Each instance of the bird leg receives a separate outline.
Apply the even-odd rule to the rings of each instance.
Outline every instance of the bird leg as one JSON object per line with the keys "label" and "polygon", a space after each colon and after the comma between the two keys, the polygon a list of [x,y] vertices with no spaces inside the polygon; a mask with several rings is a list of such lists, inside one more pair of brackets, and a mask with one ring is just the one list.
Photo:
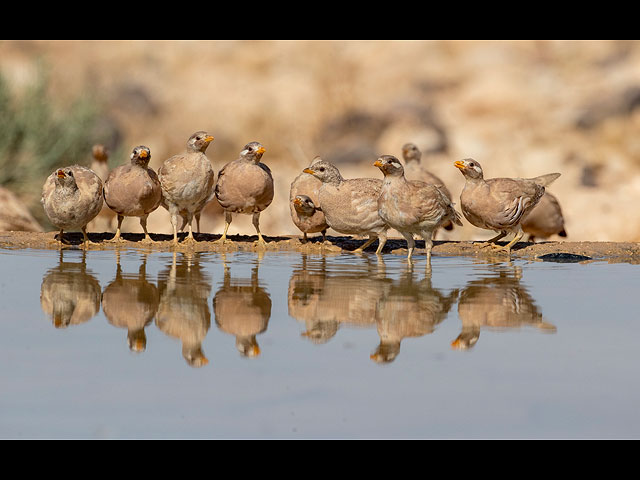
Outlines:
{"label": "bird leg", "polygon": [[306,244],[308,240],[307,235],[307,233],[305,232],[303,232],[303,238],[302,243],[305,244]]}
{"label": "bird leg", "polygon": [[172,225],[173,231],[173,241],[174,247],[178,245],[177,227],[177,223],[178,211],[175,207],[170,210],[170,220]]}
{"label": "bird leg", "polygon": [[255,228],[258,235],[258,239],[255,243],[263,246],[267,243],[263,238],[260,231],[259,226],[259,220],[260,212],[254,212],[252,218],[252,222]]}
{"label": "bird leg", "polygon": [[69,244],[69,242],[65,241],[63,237],[63,229],[61,229],[58,235],[58,237],[56,240],[55,235],[53,240],[49,241],[49,243],[53,243],[57,244],[58,248],[62,249],[64,244]]}
{"label": "bird leg", "polygon": [[147,226],[147,221],[148,215],[143,215],[145,216],[140,217],[140,223],[145,235],[144,240],[143,238],[142,243],[153,243],[153,241],[148,233]]}
{"label": "bird leg", "polygon": [[411,262],[412,255],[415,247],[415,241],[412,233],[406,232],[401,232],[401,233],[405,238],[407,242],[407,246],[408,250],[407,259],[410,264]]}
{"label": "bird leg", "polygon": [[518,230],[515,235],[514,237],[507,245],[503,246],[495,246],[493,247],[497,250],[504,250],[510,255],[511,251],[511,247],[516,243],[523,237],[524,233],[521,227],[522,226],[518,226]]}
{"label": "bird leg", "polygon": [[355,253],[361,253],[379,237],[375,235],[369,235],[369,239],[362,245],[353,251]]}
{"label": "bird leg", "polygon": [[195,243],[196,241],[193,235],[192,223],[193,221],[193,215],[191,212],[187,212],[188,236],[187,234],[187,236],[183,242],[184,243]]}
{"label": "bird leg", "polygon": [[382,252],[383,248],[386,243],[387,239],[386,232],[384,234],[380,234],[378,238],[379,238],[379,244],[377,249],[376,250],[376,255],[380,255]]}
{"label": "bird leg", "polygon": [[499,240],[508,234],[507,233],[506,231],[501,231],[499,234],[492,238],[486,241],[485,243],[490,244],[494,244]]}
{"label": "bird leg", "polygon": [[87,234],[86,229],[86,225],[82,227],[82,231],[84,240],[83,243],[83,247],[84,249],[88,249],[89,244],[93,244],[95,242],[91,242],[88,237]]}
{"label": "bird leg", "polygon": [[201,233],[200,226],[200,222],[201,212],[199,212],[195,214],[195,217],[197,225],[197,233],[199,234]]}
{"label": "bird leg", "polygon": [[112,242],[121,242],[121,227],[122,221],[123,223],[124,216],[123,216],[119,214],[117,216],[117,227],[116,232],[114,236],[111,240],[108,241]]}
{"label": "bird leg", "polygon": [[233,243],[231,241],[226,239],[228,229],[230,225],[232,220],[232,216],[231,212],[225,211],[225,225],[224,229],[223,234],[220,239],[217,240],[212,243],[220,244],[231,243]]}

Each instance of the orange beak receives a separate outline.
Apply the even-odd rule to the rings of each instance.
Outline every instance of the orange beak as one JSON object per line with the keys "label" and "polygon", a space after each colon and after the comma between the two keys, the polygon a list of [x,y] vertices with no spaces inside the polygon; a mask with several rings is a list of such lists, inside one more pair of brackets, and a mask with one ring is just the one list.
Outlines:
{"label": "orange beak", "polygon": [[209,135],[210,136],[208,136],[203,140],[208,143],[209,143],[214,140],[214,137]]}
{"label": "orange beak", "polygon": [[306,168],[302,171],[305,173],[312,174],[312,176],[315,172],[315,171],[309,168]]}
{"label": "orange beak", "polygon": [[258,154],[262,154],[267,150],[263,147],[259,147],[259,148],[256,153]]}
{"label": "orange beak", "polygon": [[145,150],[143,150],[141,151],[139,156],[142,158],[146,158],[148,156],[148,152]]}
{"label": "orange beak", "polygon": [[380,160],[378,160],[372,165],[379,168],[380,168],[384,165],[383,164]]}
{"label": "orange beak", "polygon": [[454,161],[454,166],[459,169],[463,169],[467,167],[463,161],[456,161],[455,163]]}
{"label": "orange beak", "polygon": [[57,172],[58,179],[59,178],[64,178],[66,176],[64,172],[62,171],[64,170],[59,169]]}
{"label": "orange beak", "polygon": [[295,205],[301,205],[302,203],[302,201],[298,198],[294,198],[294,201],[293,201]]}

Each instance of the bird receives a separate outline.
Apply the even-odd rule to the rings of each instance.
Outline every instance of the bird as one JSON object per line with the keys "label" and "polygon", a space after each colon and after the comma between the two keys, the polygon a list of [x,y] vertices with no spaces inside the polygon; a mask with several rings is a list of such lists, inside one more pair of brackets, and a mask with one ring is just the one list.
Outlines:
{"label": "bird", "polygon": [[[92,147],[92,159],[90,167],[100,178],[104,183],[107,179],[110,172],[108,163],[109,157],[109,151],[107,147],[102,144],[94,144]],[[115,228],[117,219],[117,214],[104,203],[103,207],[97,217],[89,223],[87,228],[99,232],[113,232]]]}
{"label": "bird", "polygon": [[192,229],[192,220],[195,215],[199,224],[200,213],[207,203],[213,199],[213,192],[215,177],[215,173],[211,163],[205,153],[207,147],[215,138],[204,131],[199,131],[192,134],[188,140],[186,152],[174,155],[165,161],[158,171],[158,176],[162,189],[162,200],[161,205],[169,211],[173,232],[173,244],[178,245],[177,231],[178,227],[178,216],[181,216],[188,226],[189,231],[185,242],[195,242]]}
{"label": "bird", "polygon": [[254,358],[260,355],[261,351],[256,337],[267,330],[272,308],[272,301],[269,294],[259,281],[258,272],[260,256],[252,268],[250,279],[232,276],[230,268],[223,253],[223,260],[224,272],[222,285],[214,295],[212,302],[216,326],[223,332],[234,336],[237,350],[243,357]]}
{"label": "bird", "polygon": [[65,260],[63,254],[64,250],[60,250],[58,264],[47,271],[44,276],[41,284],[40,301],[42,310],[51,320],[54,327],[58,329],[81,324],[89,321],[100,311],[101,297],[101,288],[98,279],[86,266],[86,251],[82,251],[82,257],[80,262]]}
{"label": "bird", "polygon": [[90,242],[87,236],[86,225],[98,215],[103,205],[103,182],[91,169],[78,165],[72,165],[67,167],[57,169],[48,176],[43,186],[41,201],[46,215],[50,222],[60,230],[58,241],[60,248],[65,242],[63,236],[65,230],[81,230],[84,238],[83,248],[87,249]]}
{"label": "bird", "polygon": [[[323,242],[326,241],[326,231],[328,227],[324,214],[319,207],[318,192],[322,182],[313,176],[302,171],[292,182],[290,186],[290,195],[289,197],[291,218],[296,227],[303,232],[303,243],[307,243],[307,234],[322,232],[323,238]],[[312,164],[322,159],[317,156],[313,160]]]}
{"label": "bird", "polygon": [[[425,168],[421,162],[422,153],[415,143],[405,143],[402,148],[402,153],[405,164],[404,168],[405,172],[405,177],[410,180],[417,180],[438,186],[443,193],[452,201],[453,198],[449,190],[440,178]],[[453,222],[448,220],[443,223],[442,227],[448,231],[453,230],[454,226]]]}
{"label": "bird", "polygon": [[152,242],[147,229],[147,219],[150,213],[158,208],[162,199],[162,189],[158,176],[153,169],[148,166],[151,156],[150,149],[143,145],[135,147],[130,155],[130,164],[119,166],[112,170],[104,184],[104,199],[107,206],[117,214],[117,229],[112,241],[121,242],[121,224],[125,216],[139,217],[145,236],[142,241],[146,243]]}
{"label": "bird", "polygon": [[[559,177],[561,173],[552,173],[532,178],[494,178],[485,180],[482,167],[476,160],[468,158],[463,160],[454,162],[454,166],[459,169],[465,178],[465,185],[460,196],[462,212],[467,220],[476,227],[495,231],[499,234],[487,241],[495,249],[506,251],[509,255],[512,246],[520,240],[524,234],[521,223],[527,215],[538,203],[545,192],[545,188]],[[496,245],[497,241],[510,233],[514,233],[514,238],[504,246]]]}
{"label": "bird", "polygon": [[309,167],[305,168],[303,172],[313,175],[322,181],[318,194],[319,206],[324,214],[329,227],[341,233],[352,235],[369,235],[368,240],[353,252],[360,253],[379,238],[379,244],[376,250],[376,255],[381,253],[387,239],[388,224],[378,215],[378,199],[382,186],[382,179],[364,178],[344,179],[336,166],[326,160],[319,160]]}
{"label": "bird", "polygon": [[307,234],[321,232],[323,242],[326,242],[326,233],[328,226],[321,210],[318,208],[310,197],[306,195],[296,195],[291,202],[291,216],[295,225],[303,232],[303,243],[307,243],[308,239]]}
{"label": "bird", "polygon": [[102,310],[109,323],[115,327],[127,329],[127,342],[130,350],[139,353],[146,349],[147,339],[145,328],[150,325],[158,309],[159,301],[159,295],[157,287],[148,280],[146,271],[147,255],[144,256],[137,275],[123,273],[119,251],[116,251],[116,276],[103,290],[101,298]]}
{"label": "bird", "polygon": [[529,241],[533,242],[535,238],[547,238],[555,234],[561,237],[567,237],[567,233],[565,229],[563,213],[561,207],[557,198],[547,190],[538,203],[526,217],[522,223],[522,228],[524,232],[529,234]]}
{"label": "bird", "polygon": [[232,213],[252,214],[252,221],[258,236],[257,244],[265,246],[266,242],[260,233],[259,222],[260,213],[270,205],[274,196],[274,181],[271,171],[268,166],[261,162],[262,157],[266,149],[260,142],[253,141],[246,144],[240,153],[238,158],[224,165],[218,174],[218,178],[215,187],[215,195],[225,214],[225,225],[223,235],[214,243],[232,243],[227,237],[228,229],[232,221]]}
{"label": "bird", "polygon": [[202,344],[211,326],[211,312],[209,308],[208,301],[211,289],[211,281],[205,267],[204,262],[200,262],[200,257],[192,255],[193,251],[187,250],[181,260],[177,262],[177,252],[173,251],[172,262],[162,271],[158,275],[157,285],[159,296],[159,303],[155,318],[155,325],[166,335],[180,340],[182,355],[188,365],[195,368],[202,367],[210,363],[203,350]]}
{"label": "bird", "polygon": [[395,229],[402,234],[407,241],[408,249],[407,260],[411,261],[415,245],[414,234],[418,234],[424,239],[427,258],[427,267],[430,264],[434,230],[447,221],[463,226],[459,215],[451,201],[438,186],[416,180],[407,180],[404,174],[404,168],[398,159],[392,155],[381,155],[373,165],[379,168],[384,175],[381,191],[378,200],[378,214],[390,227]]}

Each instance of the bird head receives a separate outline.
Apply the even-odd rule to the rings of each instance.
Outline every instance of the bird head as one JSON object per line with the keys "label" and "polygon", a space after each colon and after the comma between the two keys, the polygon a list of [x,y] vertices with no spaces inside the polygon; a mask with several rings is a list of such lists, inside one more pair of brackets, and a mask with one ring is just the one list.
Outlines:
{"label": "bird head", "polygon": [[260,162],[263,155],[266,150],[263,145],[258,142],[254,141],[245,145],[243,149],[240,153],[241,157],[255,162],[256,163]]}
{"label": "bird head", "polygon": [[467,178],[472,179],[483,179],[483,171],[481,165],[476,160],[469,158],[454,162],[454,166],[460,170],[463,175]]}
{"label": "bird head", "polygon": [[400,176],[404,174],[404,169],[402,165],[399,160],[395,157],[391,155],[381,155],[373,165],[377,167],[382,171],[385,176]]}
{"label": "bird head", "polygon": [[188,149],[195,151],[203,152],[204,153],[209,145],[215,138],[204,131],[199,131],[192,134],[187,143]]}
{"label": "bird head", "polygon": [[303,172],[312,175],[324,183],[330,183],[339,184],[343,179],[338,169],[332,164],[323,160],[316,161],[310,166],[304,169]]}
{"label": "bird head", "polygon": [[316,207],[312,199],[306,195],[297,195],[293,200],[294,207],[297,212],[302,214],[311,215],[315,212]]}
{"label": "bird head", "polygon": [[419,162],[421,158],[421,152],[415,144],[411,143],[406,143],[408,144],[403,145],[402,149],[403,159],[407,162],[415,161]]}
{"label": "bird head", "polygon": [[104,145],[100,144],[97,144],[92,146],[92,154],[94,159],[100,162],[107,162],[108,160],[108,150]]}
{"label": "bird head", "polygon": [[132,164],[136,164],[146,168],[148,165],[151,158],[150,149],[145,146],[141,145],[134,148],[130,156]]}
{"label": "bird head", "polygon": [[64,169],[59,169],[55,172],[56,176],[57,183],[62,186],[70,186],[72,187],[76,185],[76,183],[73,172],[69,167]]}

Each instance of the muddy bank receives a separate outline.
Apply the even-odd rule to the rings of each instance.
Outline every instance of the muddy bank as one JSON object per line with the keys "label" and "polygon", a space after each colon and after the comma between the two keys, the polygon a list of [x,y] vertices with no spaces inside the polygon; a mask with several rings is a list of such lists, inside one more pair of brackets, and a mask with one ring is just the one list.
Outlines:
{"label": "muddy bank", "polygon": [[[220,238],[220,234],[196,234],[196,243],[184,243],[186,233],[181,233],[177,250],[226,252],[239,250],[254,251],[260,249],[268,251],[293,251],[315,253],[338,253],[352,251],[359,247],[365,240],[344,236],[327,236],[327,242],[323,244],[320,237],[313,237],[306,244],[301,242],[301,237],[293,235],[279,236],[264,236],[267,244],[264,248],[256,245],[257,236],[236,235],[228,237],[234,243],[222,245],[213,243]],[[607,261],[611,263],[625,263],[640,264],[640,242],[573,242],[549,241],[537,243],[519,242],[512,249],[512,258],[555,261]],[[143,243],[143,234],[124,233],[120,245],[109,241],[114,235],[110,233],[89,233],[90,250],[106,250],[120,248],[139,248],[161,251],[173,251],[172,235],[162,234],[150,234],[155,243],[149,244]],[[9,249],[31,248],[38,249],[58,249],[57,232],[0,232],[0,248]],[[487,248],[483,248],[484,242],[458,241],[434,241],[433,256],[466,256],[499,260],[506,259],[506,253],[494,252]],[[384,247],[383,254],[406,255],[406,243],[404,239],[390,238]],[[82,243],[82,234],[78,232],[65,233],[65,239],[70,243],[63,248],[80,248]],[[417,250],[414,258],[419,262],[422,258],[424,241],[416,241]],[[374,253],[378,242],[376,242],[365,251]]]}

